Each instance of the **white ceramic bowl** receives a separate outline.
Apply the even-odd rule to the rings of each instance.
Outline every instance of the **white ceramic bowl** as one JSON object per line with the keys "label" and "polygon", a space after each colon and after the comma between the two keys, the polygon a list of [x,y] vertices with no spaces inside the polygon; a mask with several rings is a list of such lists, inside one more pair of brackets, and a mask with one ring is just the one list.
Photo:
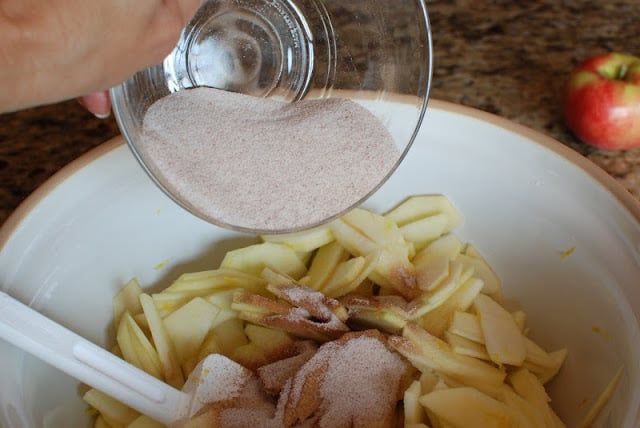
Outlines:
{"label": "white ceramic bowl", "polygon": [[[569,347],[569,358],[551,389],[554,406],[570,425],[578,421],[620,365],[626,367],[622,381],[595,426],[602,427],[630,427],[637,424],[640,405],[640,206],[614,180],[585,159],[550,138],[500,118],[471,109],[432,100],[416,143],[396,173],[364,206],[383,212],[409,195],[423,193],[447,194],[467,220],[456,234],[477,246],[502,278],[507,297],[518,302],[528,314],[534,337],[547,348]],[[150,181],[120,138],[103,145],[65,168],[25,202],[0,230],[0,288],[99,344],[107,344],[112,297],[124,282],[136,275],[144,285],[165,286],[181,272],[216,267],[226,250],[252,242],[253,238],[210,225],[179,208]],[[85,427],[90,423],[78,393],[78,382],[0,341],[0,427]],[[573,246],[576,250],[566,258],[561,254]]]}

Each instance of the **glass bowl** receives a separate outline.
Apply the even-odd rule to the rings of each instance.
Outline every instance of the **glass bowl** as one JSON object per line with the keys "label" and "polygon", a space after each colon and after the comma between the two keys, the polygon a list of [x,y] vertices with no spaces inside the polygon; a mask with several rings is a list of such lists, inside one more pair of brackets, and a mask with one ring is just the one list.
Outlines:
{"label": "glass bowl", "polygon": [[[432,75],[432,47],[430,27],[425,2],[418,0],[361,0],[345,2],[340,0],[206,0],[185,28],[177,45],[162,63],[139,72],[111,91],[114,114],[123,135],[141,165],[160,188],[182,207],[211,223],[236,230],[254,233],[282,233],[312,227],[333,219],[363,202],[385,182],[406,155],[420,127],[427,104]],[[140,146],[145,114],[153,103],[173,93],[199,87],[208,87],[291,103],[320,99],[343,98],[356,102],[375,115],[390,134],[399,154],[390,169],[380,173],[381,179],[338,209],[319,218],[308,215],[309,222],[288,223],[285,219],[272,227],[232,221],[211,215],[174,190],[170,180]],[[227,197],[242,198],[243,194],[234,194]],[[404,110],[397,115],[398,104]]]}

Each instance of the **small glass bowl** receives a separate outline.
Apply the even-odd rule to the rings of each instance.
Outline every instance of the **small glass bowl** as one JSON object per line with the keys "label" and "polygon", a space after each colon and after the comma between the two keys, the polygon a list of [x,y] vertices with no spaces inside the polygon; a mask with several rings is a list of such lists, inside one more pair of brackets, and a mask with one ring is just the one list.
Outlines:
{"label": "small glass bowl", "polygon": [[[139,72],[111,91],[114,114],[124,138],[144,169],[159,187],[179,205],[210,223],[239,231],[255,233],[284,233],[315,226],[333,219],[363,202],[387,180],[406,155],[419,129],[426,109],[432,77],[432,46],[430,25],[424,0],[206,0],[183,31],[176,47],[162,63]],[[345,98],[358,102],[378,117],[391,134],[400,154],[394,166],[369,193],[350,204],[349,208],[314,223],[292,228],[260,230],[206,215],[169,190],[171,186],[139,149],[143,119],[148,108],[156,101],[174,92],[202,86],[292,102],[312,99]]]}

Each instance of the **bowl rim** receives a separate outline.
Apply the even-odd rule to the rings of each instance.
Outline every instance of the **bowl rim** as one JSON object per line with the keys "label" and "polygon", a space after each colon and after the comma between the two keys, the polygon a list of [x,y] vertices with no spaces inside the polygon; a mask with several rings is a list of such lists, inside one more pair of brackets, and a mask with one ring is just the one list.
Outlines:
{"label": "bowl rim", "polygon": [[[615,197],[636,220],[640,224],[640,200],[635,197],[620,183],[603,169],[583,155],[554,138],[534,129],[501,116],[472,107],[434,98],[428,100],[427,113],[430,109],[439,110],[472,118],[506,130],[522,137],[533,143],[562,157],[585,172]],[[0,227],[0,252],[39,203],[69,178],[83,168],[121,146],[126,145],[126,141],[122,135],[118,135],[90,150],[64,166],[50,177],[37,188],[14,210]]]}

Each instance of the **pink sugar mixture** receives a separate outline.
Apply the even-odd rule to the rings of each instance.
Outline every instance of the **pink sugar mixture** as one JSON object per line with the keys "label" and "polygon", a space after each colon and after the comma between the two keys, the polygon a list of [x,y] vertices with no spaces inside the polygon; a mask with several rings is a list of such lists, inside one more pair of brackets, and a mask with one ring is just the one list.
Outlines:
{"label": "pink sugar mixture", "polygon": [[287,103],[208,88],[198,88],[176,92],[155,102],[144,116],[142,137],[139,148],[140,154],[161,183],[188,207],[208,220],[241,228],[267,232],[308,227],[341,213],[366,196],[384,179],[398,161],[400,153],[388,131],[374,115],[356,103],[346,99],[325,99]]}

